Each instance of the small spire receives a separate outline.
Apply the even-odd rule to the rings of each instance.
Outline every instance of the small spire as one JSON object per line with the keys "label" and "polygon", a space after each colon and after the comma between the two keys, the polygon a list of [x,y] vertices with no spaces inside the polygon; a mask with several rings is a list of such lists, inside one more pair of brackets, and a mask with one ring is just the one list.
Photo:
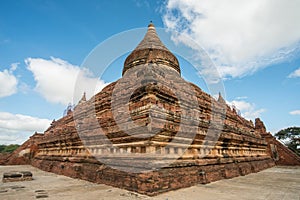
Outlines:
{"label": "small spire", "polygon": [[219,93],[218,102],[226,104],[226,102],[222,96],[220,91]]}
{"label": "small spire", "polygon": [[86,92],[84,92],[82,98],[82,100],[86,101]]}
{"label": "small spire", "polygon": [[151,27],[155,27],[152,21],[153,20],[151,20],[148,26],[148,28]]}
{"label": "small spire", "polygon": [[86,102],[86,92],[84,92],[82,97],[78,104],[80,104]]}

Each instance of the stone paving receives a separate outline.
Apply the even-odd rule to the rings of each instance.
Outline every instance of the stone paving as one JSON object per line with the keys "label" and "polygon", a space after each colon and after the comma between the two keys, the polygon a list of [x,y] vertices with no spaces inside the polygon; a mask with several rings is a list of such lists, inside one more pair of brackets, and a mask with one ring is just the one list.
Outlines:
{"label": "stone paving", "polygon": [[230,179],[222,180],[205,185],[197,185],[192,187],[170,192],[153,197],[149,197],[124,190],[101,184],[96,184],[81,180],[71,178],[42,171],[29,165],[22,165],[18,166],[0,166],[0,176],[3,177],[3,173],[11,171],[31,171],[33,174],[33,181],[12,182],[6,183],[0,182],[0,200],[19,200],[35,199],[58,200],[81,199],[98,200],[119,199],[117,200],[140,199],[167,200],[187,199],[216,200],[214,199],[235,200],[300,200],[300,167],[286,167],[278,166],[257,173]]}

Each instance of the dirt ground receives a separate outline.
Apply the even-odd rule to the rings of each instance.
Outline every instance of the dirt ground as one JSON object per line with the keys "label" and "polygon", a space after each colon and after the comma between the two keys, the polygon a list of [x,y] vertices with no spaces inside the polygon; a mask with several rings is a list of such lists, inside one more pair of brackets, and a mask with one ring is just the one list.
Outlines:
{"label": "dirt ground", "polygon": [[25,200],[29,199],[62,200],[106,200],[119,199],[117,200],[140,199],[167,200],[187,199],[190,200],[196,199],[207,200],[258,200],[300,200],[300,167],[274,167],[257,173],[231,179],[222,180],[205,185],[197,185],[192,187],[170,192],[153,197],[149,197],[124,190],[101,184],[96,184],[51,173],[45,172],[31,166],[0,166],[0,177],[2,178],[4,172],[15,171],[31,171],[35,180],[29,181],[4,183],[0,181],[0,200]]}

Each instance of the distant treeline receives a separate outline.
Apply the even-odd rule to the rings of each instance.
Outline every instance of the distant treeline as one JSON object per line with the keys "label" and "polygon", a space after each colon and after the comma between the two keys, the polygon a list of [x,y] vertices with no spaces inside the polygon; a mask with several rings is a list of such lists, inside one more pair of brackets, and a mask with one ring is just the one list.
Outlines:
{"label": "distant treeline", "polygon": [[12,144],[8,145],[0,145],[0,153],[11,153],[12,152],[20,146],[21,145],[15,144]]}

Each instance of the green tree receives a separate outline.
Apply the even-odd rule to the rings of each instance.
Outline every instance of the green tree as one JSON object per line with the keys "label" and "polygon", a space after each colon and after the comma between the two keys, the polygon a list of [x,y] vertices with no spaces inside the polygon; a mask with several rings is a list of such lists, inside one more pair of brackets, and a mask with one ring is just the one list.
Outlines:
{"label": "green tree", "polygon": [[275,137],[279,140],[283,142],[287,147],[296,153],[300,156],[300,127],[291,127],[281,130],[275,134]]}
{"label": "green tree", "polygon": [[2,153],[6,146],[7,145],[0,145],[0,153]]}
{"label": "green tree", "polygon": [[11,144],[9,145],[0,145],[0,153],[10,153],[17,149],[20,145],[16,144]]}

